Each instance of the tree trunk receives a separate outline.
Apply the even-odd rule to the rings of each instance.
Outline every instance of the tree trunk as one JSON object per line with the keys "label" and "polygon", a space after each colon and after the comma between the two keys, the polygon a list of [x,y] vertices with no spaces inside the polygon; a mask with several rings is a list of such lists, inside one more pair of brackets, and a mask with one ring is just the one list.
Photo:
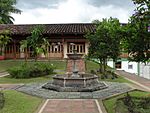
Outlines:
{"label": "tree trunk", "polygon": [[117,60],[113,59],[113,71],[114,73],[116,68],[115,67],[116,61]]}
{"label": "tree trunk", "polygon": [[25,62],[27,62],[27,48],[25,48]]}
{"label": "tree trunk", "polygon": [[104,76],[106,73],[106,60],[104,58],[104,65],[103,63],[104,67]]}
{"label": "tree trunk", "polygon": [[100,57],[99,61],[99,65],[100,69],[99,67],[99,72],[102,73],[102,67],[103,69],[102,64],[102,59]]}

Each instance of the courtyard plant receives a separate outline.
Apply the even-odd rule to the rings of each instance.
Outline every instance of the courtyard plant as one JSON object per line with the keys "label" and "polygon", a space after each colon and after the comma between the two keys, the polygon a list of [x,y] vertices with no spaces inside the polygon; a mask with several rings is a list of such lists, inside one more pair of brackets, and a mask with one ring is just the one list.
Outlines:
{"label": "courtyard plant", "polygon": [[47,52],[47,48],[49,44],[49,42],[46,37],[43,36],[43,34],[45,27],[44,25],[37,25],[35,26],[34,26],[31,32],[31,36],[27,37],[27,39],[25,40],[23,40],[19,43],[21,44],[21,48],[25,51],[25,61],[27,61],[27,48],[31,48],[33,52],[32,51],[32,55],[34,58],[36,62],[38,58],[38,57],[40,54],[44,54],[46,57]]}
{"label": "courtyard plant", "polygon": [[10,31],[8,30],[3,30],[5,31],[0,31],[0,56],[3,56],[4,54],[4,50],[6,45],[11,41],[11,37],[8,35],[10,35]]}
{"label": "courtyard plant", "polygon": [[99,63],[99,72],[103,74],[106,79],[107,77],[107,71],[106,73],[107,61],[109,59],[113,59],[114,63],[117,60],[120,54],[120,43],[123,35],[122,34],[122,28],[118,19],[110,17],[109,19],[104,19],[101,21],[96,21],[95,26],[96,26],[96,30],[95,33],[87,33],[85,37],[87,38],[90,43],[89,49],[89,53],[88,56],[93,59],[96,59]]}
{"label": "courtyard plant", "polygon": [[44,63],[36,62],[32,64],[24,63],[19,66],[14,67],[9,69],[8,70],[9,73],[12,78],[28,78],[39,77],[41,76],[53,74],[54,72],[55,67],[51,64],[49,63]]}
{"label": "courtyard plant", "polygon": [[5,100],[4,95],[5,94],[0,91],[0,111],[4,106]]}
{"label": "courtyard plant", "polygon": [[149,109],[150,103],[150,93],[148,92],[146,92],[138,90],[135,90],[133,91],[119,95],[103,100],[104,105],[108,113],[150,113],[150,107]]}
{"label": "courtyard plant", "polygon": [[123,41],[124,47],[129,54],[129,59],[130,61],[141,62],[145,63],[149,62],[150,58],[150,1],[148,0],[132,0],[136,7],[135,9],[135,13],[130,17],[129,21],[124,30],[125,36]]}
{"label": "courtyard plant", "polygon": [[[132,113],[149,113],[150,111],[150,107],[149,109],[150,103],[150,96],[148,97],[139,97],[131,96],[128,92],[126,96],[125,97],[119,98],[118,98],[116,102],[115,112],[118,113],[116,112],[125,113],[129,113],[127,112]],[[122,109],[119,108],[123,107],[122,108]]]}

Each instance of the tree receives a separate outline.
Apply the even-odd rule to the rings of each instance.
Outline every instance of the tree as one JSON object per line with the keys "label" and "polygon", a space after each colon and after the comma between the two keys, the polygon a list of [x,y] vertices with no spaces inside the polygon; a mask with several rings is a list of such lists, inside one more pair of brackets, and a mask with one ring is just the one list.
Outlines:
{"label": "tree", "polygon": [[146,63],[150,58],[150,32],[148,32],[148,26],[150,26],[150,1],[148,0],[133,0],[134,4],[137,6],[135,10],[136,12],[136,13],[132,15],[128,24],[125,29],[125,42],[126,48],[129,54],[129,60],[132,61],[141,62]]}
{"label": "tree", "polygon": [[28,47],[32,48],[33,50],[33,55],[35,59],[36,62],[39,54],[44,53],[45,56],[47,52],[47,47],[49,44],[49,43],[45,37],[43,36],[44,26],[40,25],[38,25],[34,27],[31,33],[31,37],[30,35],[27,39],[27,43]]}
{"label": "tree", "polygon": [[109,39],[110,40],[106,43],[109,45],[109,58],[113,59],[114,66],[113,66],[115,70],[115,63],[117,60],[121,52],[121,41],[123,37],[122,28],[123,28],[120,23],[118,19],[114,18],[110,18],[107,20],[107,24],[106,25],[108,29]]}
{"label": "tree", "polygon": [[0,0],[0,24],[13,24],[14,19],[11,15],[11,13],[21,14],[21,10],[17,9],[15,6],[17,2],[15,1],[17,0]]}
{"label": "tree", "polygon": [[0,55],[3,55],[4,53],[4,49],[7,44],[11,41],[11,37],[8,35],[10,35],[10,31],[6,30],[5,31],[1,31],[0,34]]}
{"label": "tree", "polygon": [[112,18],[108,18],[110,19],[104,19],[100,22],[96,21],[96,25],[97,27],[95,33],[88,33],[86,36],[90,43],[89,52],[89,57],[96,59],[100,62],[100,72],[104,73],[105,75],[107,59],[110,58],[111,58],[115,61],[118,57],[120,54],[120,41],[122,36],[121,33],[121,27],[118,19]]}

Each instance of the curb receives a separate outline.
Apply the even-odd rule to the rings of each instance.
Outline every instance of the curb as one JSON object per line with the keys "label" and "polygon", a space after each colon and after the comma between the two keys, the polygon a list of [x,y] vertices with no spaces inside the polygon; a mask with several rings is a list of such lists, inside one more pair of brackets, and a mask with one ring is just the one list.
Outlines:
{"label": "curb", "polygon": [[50,99],[47,99],[40,109],[38,113],[42,113],[45,107]]}

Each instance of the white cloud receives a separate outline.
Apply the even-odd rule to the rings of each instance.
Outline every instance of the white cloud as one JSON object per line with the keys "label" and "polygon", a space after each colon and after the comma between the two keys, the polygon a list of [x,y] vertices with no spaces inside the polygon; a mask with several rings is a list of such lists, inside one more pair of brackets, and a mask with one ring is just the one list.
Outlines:
{"label": "white cloud", "polygon": [[111,5],[105,6],[101,6],[97,7],[87,3],[86,1],[82,0],[68,0],[64,2],[60,2],[57,6],[57,8],[51,8],[45,7],[47,8],[40,7],[42,8],[27,9],[23,9],[23,11],[21,15],[12,14],[12,15],[15,19],[15,24],[41,24],[60,23],[77,23],[86,22],[90,22],[95,19],[100,19],[112,16],[117,18],[121,21],[119,22],[127,22],[130,15],[131,15],[131,11],[129,9],[128,11],[125,9]]}

